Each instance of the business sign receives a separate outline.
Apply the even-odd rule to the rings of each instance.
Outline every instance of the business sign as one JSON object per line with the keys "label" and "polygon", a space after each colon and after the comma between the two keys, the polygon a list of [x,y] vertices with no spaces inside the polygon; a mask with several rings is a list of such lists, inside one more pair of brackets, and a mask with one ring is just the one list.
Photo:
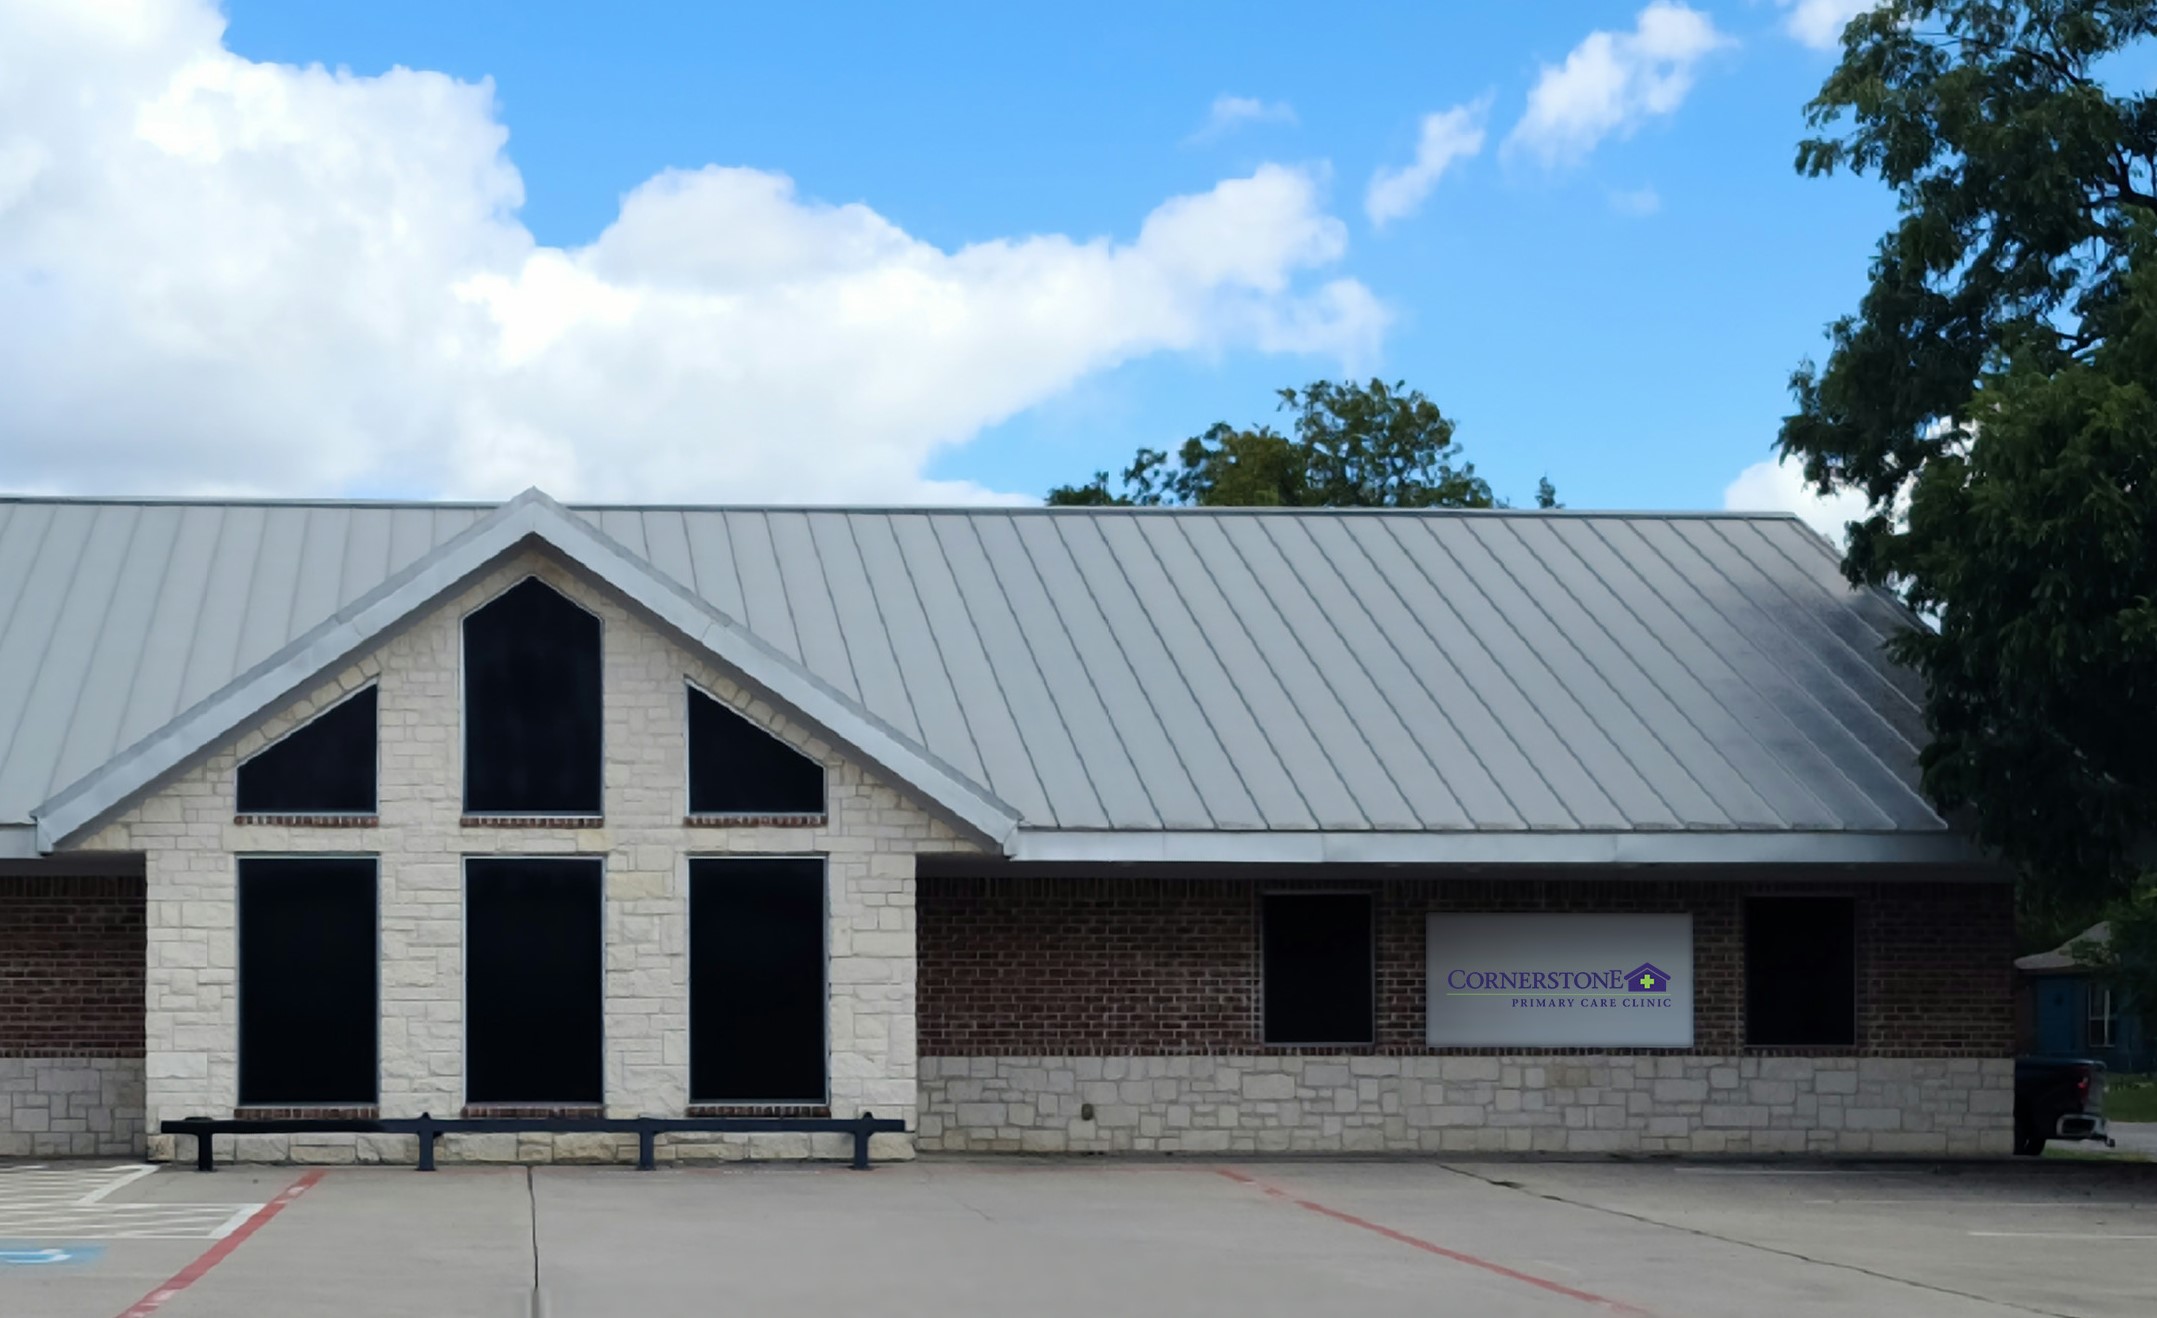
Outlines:
{"label": "business sign", "polygon": [[1428,1006],[1426,1039],[1432,1046],[1685,1047],[1693,1043],[1692,917],[1688,914],[1533,914],[1432,914],[1427,919]]}

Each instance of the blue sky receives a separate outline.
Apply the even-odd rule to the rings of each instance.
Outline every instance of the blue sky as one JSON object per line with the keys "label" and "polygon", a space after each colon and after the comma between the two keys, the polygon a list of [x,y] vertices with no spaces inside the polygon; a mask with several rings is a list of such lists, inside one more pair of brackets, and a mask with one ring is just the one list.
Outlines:
{"label": "blue sky", "polygon": [[[221,57],[238,67],[323,65],[362,84],[399,67],[491,84],[491,111],[523,198],[508,208],[536,245],[575,251],[601,238],[631,193],[663,171],[720,165],[787,177],[802,205],[859,203],[905,234],[945,252],[1038,234],[1130,244],[1155,207],[1276,165],[1314,181],[1313,207],[1337,227],[1334,252],[1290,272],[1291,293],[1352,279],[1381,310],[1382,329],[1360,334],[1201,333],[1196,344],[1116,346],[1013,394],[1010,416],[947,420],[917,465],[928,480],[1018,494],[1122,464],[1139,444],[1170,444],[1215,422],[1267,418],[1275,388],[1351,371],[1407,380],[1457,418],[1466,451],[1502,493],[1524,499],[1545,472],[1574,507],[1718,507],[1737,474],[1768,456],[1795,363],[1821,350],[1823,325],[1856,305],[1871,247],[1894,217],[1886,192],[1869,180],[1800,180],[1791,167],[1804,105],[1833,58],[1792,32],[1806,11],[1848,11],[1850,4],[1695,3],[1702,48],[1649,70],[1673,80],[1547,151],[1514,136],[1535,88],[1599,30],[1621,55],[1645,29],[1641,3],[1509,5],[1357,4],[1327,14],[1291,4],[823,6],[614,5],[227,0]],[[1480,150],[1451,160],[1412,211],[1377,225],[1365,205],[1373,174],[1414,160],[1424,117],[1458,107],[1483,134]],[[355,492],[402,492],[399,475],[361,462],[279,478]],[[1248,98],[1262,109],[1208,129],[1209,111],[1221,97]],[[962,390],[1002,370],[961,364],[942,388]],[[340,415],[334,428],[362,435],[370,421]],[[62,485],[78,479],[59,467],[31,473]]]}

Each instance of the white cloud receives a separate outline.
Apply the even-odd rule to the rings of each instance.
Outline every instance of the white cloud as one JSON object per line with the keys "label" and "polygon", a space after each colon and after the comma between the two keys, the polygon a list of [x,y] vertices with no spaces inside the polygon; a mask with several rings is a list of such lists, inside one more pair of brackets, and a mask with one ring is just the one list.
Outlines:
{"label": "white cloud", "polygon": [[1802,43],[1818,50],[1837,50],[1840,46],[1843,30],[1851,19],[1875,6],[1880,0],[1778,0],[1779,4],[1790,11],[1785,21],[1786,32]]}
{"label": "white cloud", "polygon": [[1627,136],[1647,119],[1673,114],[1691,90],[1699,61],[1732,43],[1706,15],[1674,0],[1656,0],[1639,12],[1633,32],[1594,31],[1569,53],[1562,65],[1545,65],[1529,95],[1527,110],[1506,141],[1508,150],[1526,150],[1552,165],[1577,162],[1609,136]]}
{"label": "white cloud", "polygon": [[1823,498],[1808,487],[1798,465],[1770,459],[1748,466],[1724,489],[1723,508],[1732,511],[1773,511],[1794,513],[1840,548],[1844,542],[1846,524],[1867,517],[1867,501],[1861,492],[1845,490]]}
{"label": "white cloud", "polygon": [[1400,168],[1382,167],[1374,173],[1366,192],[1365,209],[1370,220],[1377,227],[1415,212],[1451,165],[1480,153],[1486,137],[1484,123],[1491,100],[1487,97],[1423,117],[1414,162]]}
{"label": "white cloud", "polygon": [[1657,190],[1650,185],[1634,189],[1612,191],[1609,196],[1610,205],[1615,212],[1628,217],[1643,218],[1658,213],[1662,206],[1662,200]]}
{"label": "white cloud", "polygon": [[488,87],[403,68],[375,78],[250,62],[222,48],[223,21],[209,0],[15,0],[0,7],[0,486],[111,491],[387,492],[504,495],[532,482],[567,497],[821,500],[991,497],[986,490],[923,479],[935,453],[1121,362],[1156,352],[1246,350],[1324,354],[1347,363],[1373,355],[1387,316],[1363,284],[1327,275],[1348,241],[1310,173],[1274,165],[1157,206],[1129,240],[1026,235],[947,250],[913,237],[863,204],[826,205],[799,196],[786,177],[749,169],[670,170],[631,191],[614,223],[587,247],[542,246],[515,217],[523,194]]}
{"label": "white cloud", "polygon": [[1215,99],[1210,108],[1206,122],[1191,136],[1191,142],[1204,141],[1219,137],[1249,124],[1271,122],[1293,124],[1298,121],[1295,110],[1288,102],[1267,102],[1257,98],[1223,94]]}

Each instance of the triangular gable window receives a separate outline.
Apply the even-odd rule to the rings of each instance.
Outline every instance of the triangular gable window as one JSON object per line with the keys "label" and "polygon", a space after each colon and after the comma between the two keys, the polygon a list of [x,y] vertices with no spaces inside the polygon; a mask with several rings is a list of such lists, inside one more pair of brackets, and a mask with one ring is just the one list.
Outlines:
{"label": "triangular gable window", "polygon": [[363,815],[376,814],[377,688],[371,685],[338,703],[239,765],[236,786],[236,810],[243,814]]}
{"label": "triangular gable window", "polygon": [[693,686],[688,688],[689,810],[694,815],[790,815],[821,814],[826,810],[824,767]]}

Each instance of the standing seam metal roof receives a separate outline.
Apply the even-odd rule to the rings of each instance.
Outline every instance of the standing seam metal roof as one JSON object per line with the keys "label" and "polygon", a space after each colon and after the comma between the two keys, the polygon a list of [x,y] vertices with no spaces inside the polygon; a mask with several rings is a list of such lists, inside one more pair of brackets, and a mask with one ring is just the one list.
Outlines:
{"label": "standing seam metal roof", "polygon": [[[1697,831],[1940,831],[1946,827],[1915,789],[1919,688],[1880,649],[1907,617],[1882,596],[1846,587],[1829,546],[1789,516],[1409,511],[597,507],[570,511],[1021,815],[1027,829],[1136,832]],[[0,500],[0,824],[14,822],[485,517],[497,504]]]}

